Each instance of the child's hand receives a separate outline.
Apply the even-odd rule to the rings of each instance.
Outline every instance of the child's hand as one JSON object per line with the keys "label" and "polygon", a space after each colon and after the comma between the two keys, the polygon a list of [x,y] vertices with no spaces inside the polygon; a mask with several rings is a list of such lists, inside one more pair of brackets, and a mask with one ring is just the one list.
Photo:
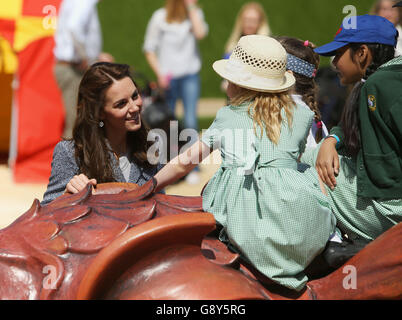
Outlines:
{"label": "child's hand", "polygon": [[322,144],[319,151],[316,162],[316,169],[322,181],[329,187],[333,190],[336,185],[336,180],[335,175],[339,174],[339,157],[335,147],[337,141],[333,138],[327,138]]}
{"label": "child's hand", "polygon": [[[96,186],[97,182],[96,179],[88,179],[88,177],[83,174],[81,174],[73,177],[69,182],[66,187],[65,193],[77,193],[81,191],[86,187],[88,183],[93,184],[91,185]],[[91,192],[95,193],[94,187]]]}

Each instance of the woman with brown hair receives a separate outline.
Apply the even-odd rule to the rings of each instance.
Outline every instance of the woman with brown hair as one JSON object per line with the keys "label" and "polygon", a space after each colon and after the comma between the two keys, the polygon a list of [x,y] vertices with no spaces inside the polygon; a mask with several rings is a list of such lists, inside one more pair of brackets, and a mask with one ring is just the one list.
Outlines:
{"label": "woman with brown hair", "polygon": [[46,204],[66,192],[71,193],[76,193],[80,191],[90,182],[95,187],[97,183],[114,182],[129,182],[141,185],[147,181],[160,169],[160,165],[151,165],[147,158],[147,150],[150,145],[147,141],[148,130],[142,122],[141,115],[142,100],[134,81],[131,76],[128,65],[102,62],[92,65],[84,75],[79,87],[77,107],[77,116],[74,127],[72,139],[59,142],[54,149],[51,174],[42,204]]}

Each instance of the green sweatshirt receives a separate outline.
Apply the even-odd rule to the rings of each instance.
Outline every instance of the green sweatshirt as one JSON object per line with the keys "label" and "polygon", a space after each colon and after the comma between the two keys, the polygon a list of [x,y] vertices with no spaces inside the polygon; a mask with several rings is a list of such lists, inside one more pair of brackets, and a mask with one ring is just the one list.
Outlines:
{"label": "green sweatshirt", "polygon": [[[402,199],[402,58],[396,58],[380,68],[366,81],[362,88],[359,100],[359,111],[361,147],[357,157],[357,195],[362,197],[382,199]],[[335,127],[331,130],[331,134],[336,134],[341,140],[337,147],[340,152],[343,147],[343,132],[341,127]]]}

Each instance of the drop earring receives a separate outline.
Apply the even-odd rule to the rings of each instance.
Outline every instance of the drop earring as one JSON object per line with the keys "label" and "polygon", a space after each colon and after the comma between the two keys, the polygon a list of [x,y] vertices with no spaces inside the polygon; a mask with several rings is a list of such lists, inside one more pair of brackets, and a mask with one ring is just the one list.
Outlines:
{"label": "drop earring", "polygon": [[102,121],[99,122],[99,127],[102,128],[104,127],[104,122]]}

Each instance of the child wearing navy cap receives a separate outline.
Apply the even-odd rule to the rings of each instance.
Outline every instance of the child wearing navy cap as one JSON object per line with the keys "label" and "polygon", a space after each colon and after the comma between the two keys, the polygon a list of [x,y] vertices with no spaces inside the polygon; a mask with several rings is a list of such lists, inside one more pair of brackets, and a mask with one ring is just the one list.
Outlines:
{"label": "child wearing navy cap", "polygon": [[365,15],[356,17],[356,29],[340,27],[334,41],[314,50],[322,56],[335,56],[333,63],[337,70],[341,81],[344,85],[355,84],[346,104],[339,125],[331,130],[330,134],[317,149],[309,164],[315,166],[321,178],[326,184],[328,194],[340,228],[350,240],[371,241],[396,224],[402,222],[402,57],[393,59],[398,33],[393,25],[387,19],[377,16]]}

